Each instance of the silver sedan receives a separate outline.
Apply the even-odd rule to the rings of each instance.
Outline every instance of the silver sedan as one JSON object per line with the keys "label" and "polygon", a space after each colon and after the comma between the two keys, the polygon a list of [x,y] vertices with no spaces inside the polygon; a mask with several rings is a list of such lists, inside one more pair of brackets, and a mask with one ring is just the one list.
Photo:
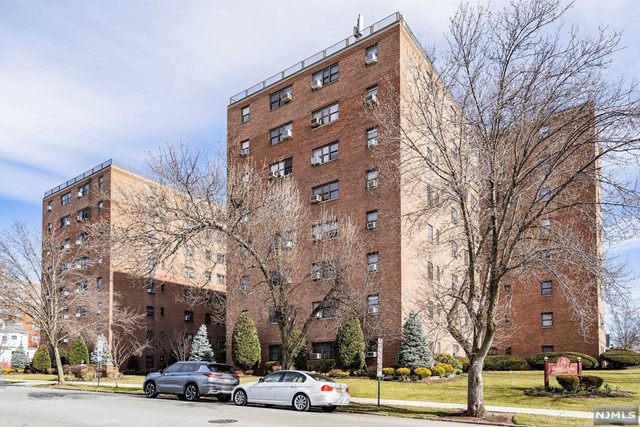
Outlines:
{"label": "silver sedan", "polygon": [[319,407],[328,412],[334,411],[338,406],[348,405],[350,401],[349,390],[347,384],[337,383],[330,378],[313,372],[297,371],[277,371],[266,376],[258,381],[239,385],[235,387],[232,394],[235,405],[245,405],[249,403],[257,403],[271,405],[291,406],[298,411],[306,411],[313,407]]}

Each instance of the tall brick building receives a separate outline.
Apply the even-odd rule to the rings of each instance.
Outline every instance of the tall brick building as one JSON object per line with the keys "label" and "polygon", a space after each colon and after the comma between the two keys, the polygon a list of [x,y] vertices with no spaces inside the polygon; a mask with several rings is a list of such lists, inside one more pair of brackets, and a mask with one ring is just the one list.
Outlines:
{"label": "tall brick building", "polygon": [[[138,332],[139,338],[149,340],[151,345],[144,354],[128,365],[134,370],[148,370],[166,366],[172,359],[170,341],[180,334],[186,334],[187,339],[192,338],[201,324],[207,324],[211,344],[224,348],[225,327],[219,320],[223,317],[216,306],[208,301],[197,301],[193,303],[182,298],[193,284],[189,277],[204,274],[204,264],[187,251],[185,258],[189,263],[189,268],[173,269],[163,269],[159,266],[156,274],[151,279],[123,266],[118,260],[131,254],[119,253],[109,244],[97,253],[90,253],[78,263],[76,275],[81,286],[96,287],[101,300],[96,309],[83,307],[71,308],[70,316],[106,316],[110,322],[113,317],[113,303],[115,298],[119,304],[146,313],[146,320]],[[112,229],[116,224],[125,225],[131,221],[145,220],[140,218],[125,218],[115,206],[127,203],[126,193],[120,189],[144,189],[152,187],[154,183],[119,166],[109,160],[46,192],[43,201],[43,234],[55,229],[69,249],[81,248],[86,237],[87,224],[99,224]],[[220,261],[208,275],[207,289],[220,294],[225,293],[226,269],[224,264],[226,250],[224,244],[216,243],[217,256]],[[111,340],[111,329],[102,332]]]}
{"label": "tall brick building", "polygon": [[[463,262],[455,251],[439,254],[427,263],[422,262],[421,244],[440,237],[439,230],[455,219],[455,214],[433,218],[426,233],[412,237],[400,217],[421,196],[405,186],[398,172],[381,167],[378,123],[365,113],[366,108],[374,106],[383,93],[403,94],[411,90],[410,69],[414,57],[420,59],[420,67],[431,69],[430,63],[401,14],[396,13],[352,36],[232,97],[228,109],[228,163],[252,159],[258,164],[269,165],[270,173],[264,180],[288,176],[296,180],[304,200],[319,219],[323,208],[352,214],[367,239],[369,249],[363,254],[379,273],[381,284],[378,294],[368,296],[369,312],[381,317],[385,366],[396,363],[398,346],[403,322],[412,310],[421,310],[426,329],[437,320],[438,314],[423,306],[428,293],[423,293],[425,278],[440,277],[440,266]],[[522,356],[541,351],[581,351],[596,356],[603,350],[604,333],[601,325],[589,331],[586,339],[577,333],[577,320],[573,319],[563,296],[556,292],[541,291],[534,296],[518,291],[519,286],[513,284],[513,312],[521,321],[520,333],[505,337],[492,352]],[[276,326],[269,323],[269,307],[251,305],[239,290],[244,272],[239,266],[229,265],[227,342],[240,311],[249,311],[256,322],[262,345],[262,360],[277,360],[279,340]],[[318,319],[329,326],[309,333],[312,357],[332,358],[333,340],[338,323],[336,319]],[[427,333],[435,351],[462,355],[461,349],[448,334]],[[598,316],[602,315],[602,296],[597,291],[596,278],[587,276],[575,279],[585,281],[598,308]],[[601,245],[596,230],[586,231],[597,251]],[[531,271],[530,279],[542,283],[549,280],[544,273]],[[595,187],[583,193],[592,199],[597,196]],[[310,287],[309,302],[318,297]],[[458,279],[454,274],[449,283],[455,287]],[[368,360],[373,363],[373,351]],[[403,103],[397,100],[399,110]]]}

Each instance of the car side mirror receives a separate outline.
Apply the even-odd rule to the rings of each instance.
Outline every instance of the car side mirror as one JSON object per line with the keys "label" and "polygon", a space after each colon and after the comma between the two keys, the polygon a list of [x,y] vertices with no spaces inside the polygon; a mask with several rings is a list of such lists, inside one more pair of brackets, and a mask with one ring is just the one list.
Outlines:
{"label": "car side mirror", "polygon": [[264,382],[264,378],[260,378],[259,381],[260,382]]}
{"label": "car side mirror", "polygon": [[160,374],[164,374],[164,369],[160,369],[159,372]]}

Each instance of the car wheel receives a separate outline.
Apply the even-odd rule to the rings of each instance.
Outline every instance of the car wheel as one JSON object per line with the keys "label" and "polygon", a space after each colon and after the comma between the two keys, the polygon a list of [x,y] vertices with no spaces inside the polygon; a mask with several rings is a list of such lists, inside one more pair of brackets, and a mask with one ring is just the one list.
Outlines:
{"label": "car wheel", "polygon": [[150,381],[145,384],[144,389],[144,393],[147,398],[153,398],[157,397],[158,394],[156,390],[156,386],[154,382]]}
{"label": "car wheel", "polygon": [[228,402],[231,400],[231,396],[227,394],[222,394],[217,396],[218,401],[223,402]]}
{"label": "car wheel", "polygon": [[293,406],[295,410],[300,411],[308,411],[310,407],[310,401],[308,397],[304,394],[300,393],[296,395],[295,395],[293,399]]}
{"label": "car wheel", "polygon": [[189,401],[197,401],[199,398],[199,392],[198,388],[195,384],[191,383],[186,386],[184,390],[184,395],[186,400]]}
{"label": "car wheel", "polygon": [[325,406],[321,409],[325,412],[334,412],[337,408],[337,406]]}
{"label": "car wheel", "polygon": [[247,404],[247,396],[245,391],[241,389],[238,389],[234,394],[233,399],[235,404],[239,406],[243,406]]}

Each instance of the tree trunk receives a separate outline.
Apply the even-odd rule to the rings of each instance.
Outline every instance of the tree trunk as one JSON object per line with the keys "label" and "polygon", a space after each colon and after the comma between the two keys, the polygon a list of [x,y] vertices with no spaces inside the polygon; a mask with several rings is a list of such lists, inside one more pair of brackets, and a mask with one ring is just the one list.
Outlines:
{"label": "tree trunk", "polygon": [[64,374],[60,356],[58,346],[54,344],[54,356],[56,364],[58,379],[58,384],[65,384]]}
{"label": "tree trunk", "polygon": [[471,355],[468,371],[468,382],[467,405],[467,416],[480,417],[485,414],[484,395],[482,372],[484,360],[484,357],[479,357],[475,355]]}

